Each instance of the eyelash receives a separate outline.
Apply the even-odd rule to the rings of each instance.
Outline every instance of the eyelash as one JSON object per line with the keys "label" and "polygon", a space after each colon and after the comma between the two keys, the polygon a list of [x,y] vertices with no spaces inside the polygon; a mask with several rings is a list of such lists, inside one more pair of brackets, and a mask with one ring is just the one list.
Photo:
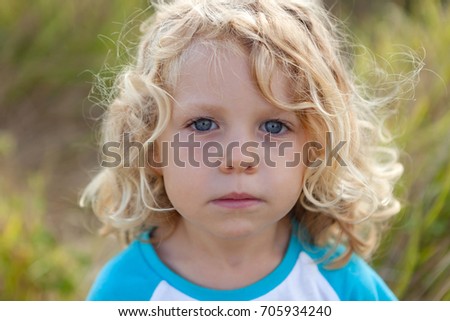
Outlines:
{"label": "eyelash", "polygon": [[[195,127],[196,122],[200,121],[201,120],[206,120],[212,122],[217,127],[218,127],[217,123],[212,119],[207,117],[197,117],[199,118],[192,119],[186,126],[187,128],[191,128],[193,130],[197,132],[208,132],[212,129],[200,130],[196,128]],[[286,122],[279,119],[269,119],[261,124],[260,128],[269,122],[277,122],[281,124],[282,128],[280,132],[278,133],[274,133],[266,132],[274,135],[281,135],[287,131],[291,131],[290,127]],[[284,132],[283,130],[284,127]]]}
{"label": "eyelash", "polygon": [[[271,133],[269,134],[276,135],[282,135],[287,131],[291,131],[291,128],[286,122],[279,119],[271,119],[266,121],[260,126],[262,126],[267,123],[270,122],[277,122],[281,124],[282,128],[280,132],[278,133]],[[285,130],[283,132],[283,126]]]}
{"label": "eyelash", "polygon": [[196,123],[197,122],[201,120],[205,120],[210,121],[216,125],[218,127],[216,123],[213,119],[206,117],[200,117],[193,119],[185,126],[197,132],[205,132],[210,131],[210,129],[204,130],[205,131],[199,130],[194,127]]}

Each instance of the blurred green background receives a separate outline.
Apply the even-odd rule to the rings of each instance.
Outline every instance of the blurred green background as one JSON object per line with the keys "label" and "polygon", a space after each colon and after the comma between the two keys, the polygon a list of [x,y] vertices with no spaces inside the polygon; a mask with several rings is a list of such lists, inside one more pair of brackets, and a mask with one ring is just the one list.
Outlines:
{"label": "blurred green background", "polygon": [[[117,40],[134,42],[137,32],[136,28],[124,28],[124,23],[134,16],[148,4],[143,0],[76,0],[59,1],[55,0],[2,0],[0,4],[0,300],[83,300],[100,266],[120,248],[113,238],[102,238],[97,235],[98,222],[92,214],[78,208],[77,203],[81,190],[93,175],[99,163],[95,144],[98,134],[98,118],[104,109],[88,98],[95,76],[107,65],[113,66],[124,61],[125,47],[116,50]],[[350,32],[394,73],[408,72],[409,64],[403,63],[393,54],[411,49],[424,59],[425,66],[413,99],[401,101],[398,114],[390,123],[399,144],[405,151],[402,158],[406,171],[397,191],[405,206],[376,254],[373,264],[401,300],[450,300],[450,121],[449,98],[450,60],[450,11],[448,1],[325,1],[335,15],[344,20]],[[365,74],[365,57],[356,57],[356,67]]]}

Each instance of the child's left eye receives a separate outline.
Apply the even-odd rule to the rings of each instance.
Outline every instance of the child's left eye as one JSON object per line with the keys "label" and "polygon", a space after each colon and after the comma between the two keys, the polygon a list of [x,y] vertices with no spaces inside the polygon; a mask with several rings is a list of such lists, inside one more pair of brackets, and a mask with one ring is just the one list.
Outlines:
{"label": "child's left eye", "polygon": [[271,120],[264,122],[261,126],[263,131],[265,131],[271,134],[278,134],[283,133],[287,130],[288,130],[287,126],[282,122],[278,120]]}

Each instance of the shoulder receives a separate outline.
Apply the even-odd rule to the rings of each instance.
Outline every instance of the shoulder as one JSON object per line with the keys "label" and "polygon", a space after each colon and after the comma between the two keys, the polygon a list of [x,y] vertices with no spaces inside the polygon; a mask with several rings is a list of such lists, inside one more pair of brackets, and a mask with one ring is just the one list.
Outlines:
{"label": "shoulder", "polygon": [[124,250],[110,260],[102,269],[98,275],[88,295],[87,300],[116,301],[128,301],[149,300],[153,292],[160,280],[156,273],[154,273],[149,263],[142,254],[141,241],[135,240]]}
{"label": "shoulder", "polygon": [[[342,267],[334,269],[329,268],[327,265],[330,261],[325,261],[321,260],[326,256],[327,250],[323,248],[311,247],[305,250],[306,254],[317,264],[319,271],[336,293],[339,299],[345,301],[383,301],[398,300],[386,284],[370,265],[357,255],[353,254],[350,260]],[[341,247],[332,257],[338,256],[344,250]]]}

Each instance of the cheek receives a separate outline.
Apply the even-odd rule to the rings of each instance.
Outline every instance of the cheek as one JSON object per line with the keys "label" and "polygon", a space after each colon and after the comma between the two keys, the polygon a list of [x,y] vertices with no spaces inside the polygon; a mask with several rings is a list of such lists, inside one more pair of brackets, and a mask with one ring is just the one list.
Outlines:
{"label": "cheek", "polygon": [[297,166],[295,167],[285,167],[283,168],[279,167],[275,170],[277,171],[276,176],[277,185],[282,188],[280,189],[290,194],[299,194],[302,188],[304,170],[302,166]]}
{"label": "cheek", "polygon": [[[301,173],[304,166],[304,162],[302,150],[303,145],[298,142],[294,142],[286,141],[277,145],[274,149],[270,151],[270,159],[274,161],[270,163],[266,162],[271,167],[276,167],[280,169],[280,171],[289,172],[293,174],[297,173],[297,177]],[[272,165],[276,164],[276,166]]]}
{"label": "cheek", "polygon": [[285,149],[283,156],[279,155],[273,158],[277,166],[266,169],[270,172],[271,179],[273,180],[273,187],[282,192],[280,196],[284,197],[297,199],[300,195],[301,191],[303,187],[303,183],[305,168],[301,154],[297,148]]}
{"label": "cheek", "polygon": [[283,190],[283,194],[279,202],[284,202],[284,211],[288,212],[296,205],[300,198],[303,186],[303,177],[299,172],[293,173],[286,178],[285,182],[285,186]]}
{"label": "cheek", "polygon": [[180,213],[189,212],[189,208],[193,205],[192,199],[196,199],[198,197],[195,193],[195,189],[191,188],[187,182],[192,182],[192,177],[189,177],[189,173],[186,173],[184,169],[182,173],[180,170],[169,168],[171,169],[166,168],[163,172],[163,176],[165,188],[168,197],[171,203],[176,210]]}
{"label": "cheek", "polygon": [[[169,198],[173,205],[177,208],[177,205],[186,207],[192,205],[194,200],[198,200],[202,198],[202,191],[208,188],[208,185],[211,181],[209,173],[205,168],[191,165],[187,160],[183,165],[178,165],[172,162],[167,166],[162,169],[162,174],[164,181],[166,191]],[[185,158],[181,154],[180,159]]]}

